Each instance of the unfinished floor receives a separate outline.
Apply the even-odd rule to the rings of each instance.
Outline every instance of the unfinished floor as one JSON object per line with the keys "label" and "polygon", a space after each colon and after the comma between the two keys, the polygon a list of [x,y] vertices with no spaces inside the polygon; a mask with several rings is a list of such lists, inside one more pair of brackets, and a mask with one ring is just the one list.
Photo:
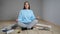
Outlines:
{"label": "unfinished floor", "polygon": [[[26,30],[21,32],[20,34],[60,34],[60,26],[54,24],[46,21],[44,20],[39,20],[39,23],[42,24],[51,25],[52,27],[51,31],[47,31],[41,30]],[[4,34],[1,30],[2,28],[10,25],[16,23],[15,21],[0,21],[0,34]],[[16,34],[18,33],[14,33],[12,34]]]}

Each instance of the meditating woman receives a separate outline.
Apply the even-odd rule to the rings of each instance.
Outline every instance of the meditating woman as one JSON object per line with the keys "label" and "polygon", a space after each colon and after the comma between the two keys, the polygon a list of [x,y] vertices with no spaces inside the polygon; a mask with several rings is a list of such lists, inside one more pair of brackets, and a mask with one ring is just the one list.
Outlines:
{"label": "meditating woman", "polygon": [[21,28],[22,26],[22,29],[32,29],[35,24],[37,24],[38,21],[35,16],[33,12],[30,8],[30,5],[28,1],[27,1],[25,2],[24,3],[24,7],[21,11],[20,9],[19,15],[17,21],[18,19],[18,24]]}

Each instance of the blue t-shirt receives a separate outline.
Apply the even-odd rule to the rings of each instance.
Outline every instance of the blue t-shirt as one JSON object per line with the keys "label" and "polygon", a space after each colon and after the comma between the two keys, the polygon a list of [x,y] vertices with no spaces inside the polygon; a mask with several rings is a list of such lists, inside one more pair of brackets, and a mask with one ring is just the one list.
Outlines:
{"label": "blue t-shirt", "polygon": [[33,11],[28,9],[23,9],[25,10],[20,10],[19,16],[18,17],[18,21],[22,22],[23,23],[28,23],[32,22],[35,18]]}

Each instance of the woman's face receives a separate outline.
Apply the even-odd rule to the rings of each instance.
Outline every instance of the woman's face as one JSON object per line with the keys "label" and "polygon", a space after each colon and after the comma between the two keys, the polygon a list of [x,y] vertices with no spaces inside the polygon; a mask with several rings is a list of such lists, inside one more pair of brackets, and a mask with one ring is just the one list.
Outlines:
{"label": "woman's face", "polygon": [[29,8],[29,4],[26,2],[25,4],[25,8],[28,9]]}

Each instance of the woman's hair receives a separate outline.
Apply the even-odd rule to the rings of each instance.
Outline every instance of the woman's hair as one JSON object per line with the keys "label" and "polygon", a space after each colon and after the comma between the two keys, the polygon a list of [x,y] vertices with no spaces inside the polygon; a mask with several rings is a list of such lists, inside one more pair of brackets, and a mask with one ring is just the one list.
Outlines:
{"label": "woman's hair", "polygon": [[25,1],[24,4],[24,8],[22,9],[26,9],[25,6],[25,5],[27,2],[29,6],[28,9],[30,9],[30,5],[28,1]]}

